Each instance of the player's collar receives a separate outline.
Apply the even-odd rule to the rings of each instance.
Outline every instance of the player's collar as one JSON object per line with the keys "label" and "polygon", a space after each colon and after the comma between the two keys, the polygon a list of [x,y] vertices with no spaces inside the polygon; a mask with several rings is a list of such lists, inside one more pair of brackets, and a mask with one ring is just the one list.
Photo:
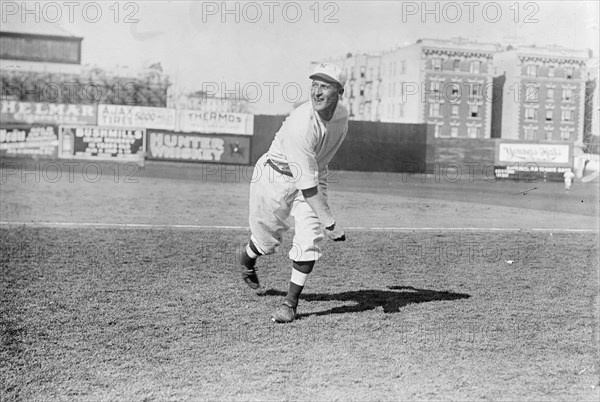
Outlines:
{"label": "player's collar", "polygon": [[335,109],[334,109],[330,119],[328,120],[324,119],[318,111],[315,111],[313,108],[313,112],[318,116],[321,121],[325,124],[329,123],[337,119],[336,114],[338,113],[339,107],[339,101],[336,105]]}

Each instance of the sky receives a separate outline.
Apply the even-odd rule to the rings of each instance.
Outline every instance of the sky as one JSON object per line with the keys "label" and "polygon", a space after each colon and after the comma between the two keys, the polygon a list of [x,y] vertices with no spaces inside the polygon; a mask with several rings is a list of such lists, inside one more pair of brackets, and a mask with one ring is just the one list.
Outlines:
{"label": "sky", "polygon": [[309,83],[310,63],[348,53],[380,51],[413,43],[420,38],[441,38],[464,37],[483,42],[546,45],[554,44],[570,48],[591,49],[597,61],[599,51],[599,1],[510,1],[427,1],[285,1],[230,2],[214,1],[121,1],[74,2],[72,7],[59,0],[51,6],[44,2],[30,2],[25,4],[30,13],[21,7],[22,1],[2,2],[2,21],[34,29],[45,22],[55,23],[66,30],[83,37],[82,63],[109,68],[122,64],[138,70],[158,61],[181,90],[233,91],[238,88],[252,96],[251,110],[255,113],[275,114],[290,112],[295,101],[307,99]]}

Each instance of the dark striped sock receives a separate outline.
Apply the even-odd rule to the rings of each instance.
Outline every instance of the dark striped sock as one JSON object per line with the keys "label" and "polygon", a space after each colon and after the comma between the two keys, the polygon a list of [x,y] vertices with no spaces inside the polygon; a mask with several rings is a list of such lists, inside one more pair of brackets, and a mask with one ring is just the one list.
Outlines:
{"label": "dark striped sock", "polygon": [[316,261],[299,262],[293,261],[292,277],[290,281],[289,288],[288,292],[285,298],[293,304],[293,306],[297,306],[299,299],[299,297],[303,289],[307,276],[312,270]]}
{"label": "dark striped sock", "polygon": [[249,268],[253,268],[254,267],[256,262],[256,258],[253,258],[249,257],[244,247],[241,254],[241,259],[240,263],[244,266]]}
{"label": "dark striped sock", "polygon": [[[256,260],[260,253],[256,247],[251,240],[250,240],[247,246],[242,250],[241,257],[241,265],[245,266],[249,268],[253,268],[255,266]],[[248,254],[249,252],[256,257],[252,257]]]}

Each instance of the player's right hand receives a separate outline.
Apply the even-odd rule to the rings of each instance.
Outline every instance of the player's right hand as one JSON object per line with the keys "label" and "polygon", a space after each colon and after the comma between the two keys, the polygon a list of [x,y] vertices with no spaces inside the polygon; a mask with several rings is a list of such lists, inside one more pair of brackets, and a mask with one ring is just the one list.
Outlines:
{"label": "player's right hand", "polygon": [[325,228],[326,233],[329,238],[335,241],[345,241],[345,233],[343,229],[339,224],[335,223],[334,224],[330,226]]}

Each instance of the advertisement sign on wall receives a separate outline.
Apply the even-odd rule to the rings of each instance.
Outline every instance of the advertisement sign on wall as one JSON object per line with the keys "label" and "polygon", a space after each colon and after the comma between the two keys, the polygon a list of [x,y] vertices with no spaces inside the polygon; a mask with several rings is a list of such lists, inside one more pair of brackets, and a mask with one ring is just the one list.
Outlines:
{"label": "advertisement sign on wall", "polygon": [[118,105],[110,105],[100,104],[98,107],[98,126],[128,127],[134,127],[149,128],[169,130],[174,130],[175,126],[176,114],[174,109],[153,107]]}
{"label": "advertisement sign on wall", "polygon": [[524,181],[562,181],[564,172],[572,165],[570,144],[534,143],[506,142],[502,142],[497,145],[495,175],[498,178],[514,179]]}
{"label": "advertisement sign on wall", "polygon": [[499,143],[497,163],[535,163],[543,165],[554,164],[569,164],[569,144],[546,144],[524,143]]}
{"label": "advertisement sign on wall", "polygon": [[95,125],[97,121],[96,109],[96,105],[88,105],[49,103],[22,102],[11,100],[1,100],[0,119],[3,125],[9,123],[42,124],[50,124],[54,125],[65,124],[76,124]]}
{"label": "advertisement sign on wall", "polygon": [[234,134],[241,135],[253,135],[254,116],[250,114],[212,111],[188,110],[180,110],[178,113],[178,131],[187,132],[212,133]]}
{"label": "advertisement sign on wall", "polygon": [[175,132],[170,132],[154,130],[148,130],[147,139],[147,159],[179,161],[206,162],[214,162],[238,164],[248,164],[250,160],[250,138],[246,136],[242,136],[215,134],[210,135],[206,134],[195,134]]}
{"label": "advertisement sign on wall", "polygon": [[119,160],[136,161],[143,159],[143,155],[145,136],[145,129],[139,128],[123,128],[92,126],[59,126],[59,157],[64,158],[110,160]]}
{"label": "advertisement sign on wall", "polygon": [[57,157],[58,139],[57,127],[49,125],[47,126],[5,127],[0,129],[0,156],[42,156]]}

